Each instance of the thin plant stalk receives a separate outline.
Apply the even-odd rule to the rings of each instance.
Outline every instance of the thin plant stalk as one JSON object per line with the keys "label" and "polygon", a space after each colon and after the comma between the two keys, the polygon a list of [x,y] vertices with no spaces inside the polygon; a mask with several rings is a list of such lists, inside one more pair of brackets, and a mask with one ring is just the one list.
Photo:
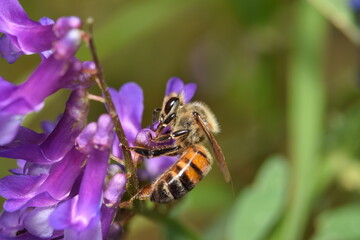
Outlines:
{"label": "thin plant stalk", "polygon": [[316,192],[321,170],[320,165],[322,156],[321,147],[323,132],[323,122],[325,110],[325,91],[322,67],[324,61],[323,54],[327,25],[325,20],[314,8],[308,1],[298,1],[296,20],[294,28],[293,43],[290,54],[289,76],[288,87],[288,107],[289,151],[292,162],[292,175],[290,193],[289,206],[280,235],[282,240],[292,240],[303,239],[305,230],[311,211],[314,200],[318,193]]}
{"label": "thin plant stalk", "polygon": [[89,41],[89,46],[92,56],[92,57],[97,69],[96,77],[97,77],[96,81],[101,91],[102,91],[104,100],[109,113],[111,116],[115,127],[115,131],[121,145],[124,157],[125,165],[126,170],[129,176],[127,184],[127,189],[128,193],[132,196],[136,194],[138,187],[138,182],[135,165],[134,165],[131,154],[129,150],[129,145],[115,107],[113,102],[105,80],[101,65],[100,64],[99,59],[97,55],[95,46],[93,38],[93,32],[92,28],[93,24],[92,18],[88,20],[89,28],[89,34],[90,32]]}

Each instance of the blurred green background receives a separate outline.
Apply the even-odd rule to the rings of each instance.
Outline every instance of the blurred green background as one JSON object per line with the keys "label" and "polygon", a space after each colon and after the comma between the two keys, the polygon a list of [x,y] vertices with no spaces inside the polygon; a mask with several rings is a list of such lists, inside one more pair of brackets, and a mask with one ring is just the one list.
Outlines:
{"label": "blurred green background", "polygon": [[[233,178],[234,194],[229,185],[224,182],[217,167],[183,200],[174,207],[169,217],[175,222],[150,220],[140,216],[133,217],[128,227],[126,239],[231,239],[252,240],[259,239],[283,240],[302,239],[325,240],[349,240],[360,239],[360,141],[360,106],[358,58],[359,31],[355,25],[355,19],[346,0],[273,1],[261,0],[189,0],[177,1],[76,0],[34,0],[20,2],[33,20],[46,16],[55,19],[62,16],[75,15],[85,19],[90,16],[95,19],[95,40],[108,84],[118,89],[125,82],[134,81],[143,87],[145,98],[144,127],[150,123],[153,109],[161,105],[167,80],[173,76],[178,76],[186,82],[197,82],[198,90],[194,99],[206,102],[215,113],[221,126],[222,131],[217,137],[225,155]],[[31,114],[23,124],[39,131],[39,122],[45,119],[55,119],[63,110],[69,91],[63,90],[50,97],[41,113]],[[15,83],[23,82],[39,62],[39,56],[27,56],[10,65],[0,58],[1,76]],[[100,104],[92,103],[91,120],[95,119],[105,109]],[[7,175],[7,169],[15,166],[13,161],[4,159],[1,170],[1,176]],[[77,56],[83,60],[91,59],[87,48],[83,47]]]}

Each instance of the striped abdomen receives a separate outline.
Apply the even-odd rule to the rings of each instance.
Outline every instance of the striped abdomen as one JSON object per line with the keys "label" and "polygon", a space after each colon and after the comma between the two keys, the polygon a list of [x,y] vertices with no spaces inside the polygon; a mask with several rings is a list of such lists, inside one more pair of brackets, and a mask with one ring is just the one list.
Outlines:
{"label": "striped abdomen", "polygon": [[207,175],[211,168],[210,161],[207,150],[200,146],[196,147],[192,146],[187,149],[181,156],[178,161],[157,179],[151,187],[150,200],[154,202],[162,203],[166,203],[179,198],[195,187],[195,186],[203,177]]}

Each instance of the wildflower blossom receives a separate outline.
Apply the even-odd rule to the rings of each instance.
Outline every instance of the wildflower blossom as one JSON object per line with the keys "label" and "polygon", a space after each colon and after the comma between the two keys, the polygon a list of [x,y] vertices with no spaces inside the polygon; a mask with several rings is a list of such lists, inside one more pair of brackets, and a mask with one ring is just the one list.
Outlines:
{"label": "wildflower blossom", "polygon": [[4,0],[0,2],[0,33],[5,34],[0,37],[0,55],[6,59],[11,63],[15,62],[17,58],[24,54],[29,54],[38,53],[42,56],[43,60],[33,73],[30,76],[27,81],[17,86],[10,83],[0,76],[0,145],[6,144],[12,141],[16,135],[21,122],[27,114],[33,111],[38,111],[43,107],[45,98],[62,88],[74,88],[74,82],[79,81],[84,81],[90,77],[87,73],[94,67],[80,61],[73,57],[81,42],[84,33],[78,29],[82,26],[80,19],[76,17],[66,17],[60,18],[55,22],[47,18],[42,18],[38,23],[30,19],[17,0]]}
{"label": "wildflower blossom", "polygon": [[81,22],[79,18],[75,17],[67,17],[61,18],[55,23],[51,19],[43,18],[38,22],[31,20],[26,13],[17,0],[2,0],[0,3],[0,33],[4,33],[1,39],[0,44],[1,56],[8,60],[11,63],[15,62],[17,58],[23,54],[30,54],[46,52],[51,49],[54,42],[60,39],[73,29],[77,29],[81,27]]}
{"label": "wildflower blossom", "polygon": [[[102,114],[97,121],[87,124],[89,106],[87,89],[92,83],[91,78],[96,71],[94,62],[81,62],[74,56],[84,36],[84,32],[80,30],[81,22],[77,17],[62,17],[55,21],[48,18],[43,18],[36,22],[29,18],[17,0],[2,0],[0,4],[0,37],[0,55],[12,64],[19,56],[37,53],[41,56],[41,62],[25,82],[19,85],[14,85],[0,77],[0,157],[16,159],[19,167],[9,171],[13,174],[0,179],[0,195],[6,199],[0,217],[0,239],[116,239],[122,231],[122,226],[114,220],[121,200],[124,193],[127,179],[124,168],[121,164],[108,164],[112,154],[122,160],[123,155],[118,138],[114,133],[114,126],[110,114]],[[110,93],[130,146],[141,145],[153,148],[160,144],[150,140],[154,133],[149,127],[142,129],[141,123],[143,111],[143,91],[136,83],[126,83],[120,90],[110,89]],[[19,125],[29,112],[42,110],[45,98],[62,88],[67,88],[72,90],[64,112],[55,124],[44,122],[44,133],[38,133]],[[176,157],[161,156],[155,159],[145,159],[145,176],[153,179],[176,161]],[[174,92],[184,95],[185,102],[189,102],[196,90],[195,84],[185,84],[178,78],[171,78],[167,85],[166,96]]]}
{"label": "wildflower blossom", "polygon": [[[12,143],[6,146],[5,152],[9,152],[12,148],[22,148],[22,153],[25,157],[27,149],[30,156],[35,144],[41,147],[43,142],[56,143],[48,145],[55,149],[51,153],[63,150],[67,153],[58,159],[49,161],[41,155],[39,161],[33,157],[29,158],[32,162],[28,161],[17,171],[18,175],[7,176],[0,180],[0,195],[7,199],[4,205],[4,211],[0,217],[0,236],[10,238],[20,234],[24,238],[29,235],[41,238],[47,238],[65,235],[65,239],[90,239],[101,239],[107,234],[115,214],[122,195],[125,189],[126,178],[124,174],[118,173],[112,176],[105,189],[104,198],[103,193],[104,182],[106,178],[109,156],[113,141],[113,125],[109,115],[102,115],[97,123],[90,123],[83,129],[87,111],[87,104],[82,99],[84,90],[77,90],[72,95],[67,105],[67,109],[57,125],[47,138],[40,134],[30,131],[19,131],[19,137]],[[77,125],[70,135],[66,129]],[[74,115],[79,118],[74,120]],[[2,221],[7,223],[1,225]],[[70,142],[65,144],[60,142]]]}

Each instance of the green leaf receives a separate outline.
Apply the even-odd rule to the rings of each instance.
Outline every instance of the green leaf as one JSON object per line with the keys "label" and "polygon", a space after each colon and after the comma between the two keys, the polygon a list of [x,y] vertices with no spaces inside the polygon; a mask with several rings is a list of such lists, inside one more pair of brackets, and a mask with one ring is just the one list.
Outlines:
{"label": "green leaf", "polygon": [[316,233],[312,240],[355,240],[360,239],[360,230],[359,226],[360,220],[360,204],[348,204],[350,205],[343,206],[336,209],[332,209],[321,213],[316,222]]}
{"label": "green leaf", "polygon": [[348,38],[356,44],[360,45],[360,32],[356,25],[356,20],[354,15],[350,7],[348,0],[309,0],[310,3],[326,18],[333,23],[333,25],[340,29]]}
{"label": "green leaf", "polygon": [[240,195],[237,199],[231,215],[229,219],[226,235],[228,240],[236,240],[240,239],[245,240],[252,240],[263,239],[272,229],[277,222],[283,210],[286,197],[288,177],[288,167],[286,162],[281,156],[274,156],[267,160],[260,170],[257,177],[255,184],[244,191]]}

